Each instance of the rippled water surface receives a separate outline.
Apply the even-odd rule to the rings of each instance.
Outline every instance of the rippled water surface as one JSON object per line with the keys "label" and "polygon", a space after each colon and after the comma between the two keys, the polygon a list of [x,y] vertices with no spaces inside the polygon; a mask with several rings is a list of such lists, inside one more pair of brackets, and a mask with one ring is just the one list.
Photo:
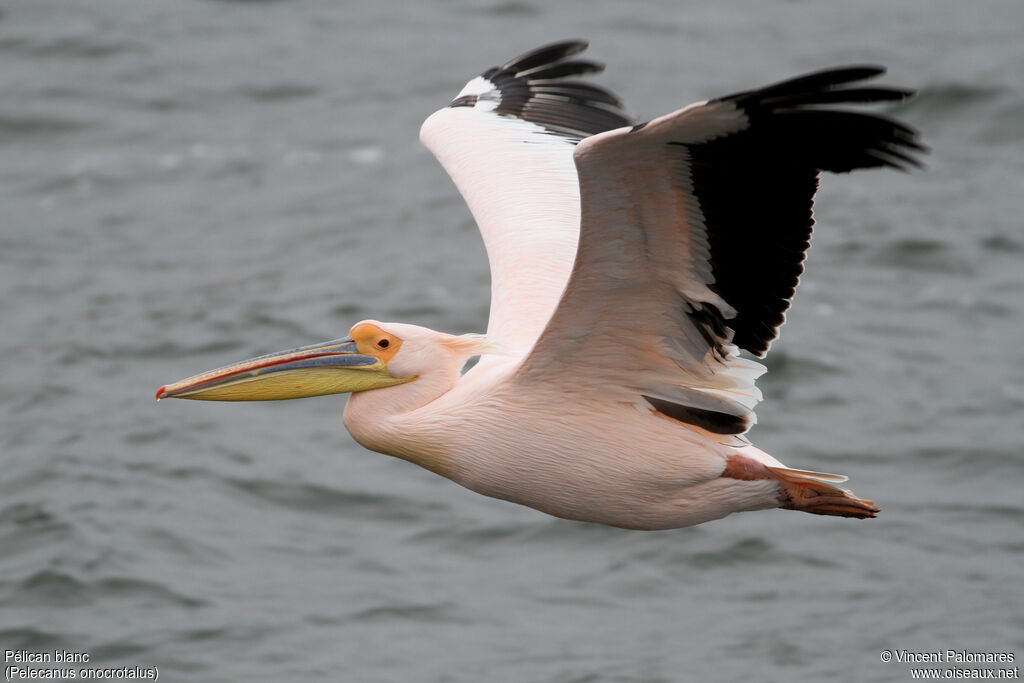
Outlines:
{"label": "rippled water surface", "polygon": [[[885,649],[1024,652],[1024,268],[1024,40],[1024,4],[993,1],[649,3],[236,1],[8,0],[0,11],[0,312],[0,650],[87,652],[96,667],[158,667],[163,681],[910,681],[909,665],[879,661]],[[341,397],[270,404],[154,403],[159,385],[225,362],[342,335],[362,317],[412,322],[451,332],[483,331],[488,303],[486,260],[468,212],[441,168],[417,142],[418,124],[481,70],[549,39],[590,37],[593,56],[610,65],[601,81],[621,94],[640,118],[823,66],[854,62],[887,63],[892,83],[920,87],[921,96],[898,113],[920,129],[933,150],[923,174],[871,173],[825,178],[817,206],[819,224],[801,292],[770,358],[754,441],[793,466],[848,473],[856,490],[885,508],[880,519],[864,522],[775,511],[737,515],[693,529],[645,534],[567,522],[471,493],[412,465],[364,451],[343,431]]]}

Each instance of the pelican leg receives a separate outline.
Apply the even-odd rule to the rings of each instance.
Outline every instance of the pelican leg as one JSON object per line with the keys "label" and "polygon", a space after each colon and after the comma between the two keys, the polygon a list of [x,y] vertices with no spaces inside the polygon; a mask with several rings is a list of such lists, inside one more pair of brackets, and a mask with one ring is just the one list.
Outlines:
{"label": "pelican leg", "polygon": [[860,518],[875,518],[880,510],[871,500],[857,498],[849,491],[830,483],[796,475],[788,471],[780,472],[778,468],[766,467],[781,483],[779,500],[782,508],[802,511],[815,514]]}

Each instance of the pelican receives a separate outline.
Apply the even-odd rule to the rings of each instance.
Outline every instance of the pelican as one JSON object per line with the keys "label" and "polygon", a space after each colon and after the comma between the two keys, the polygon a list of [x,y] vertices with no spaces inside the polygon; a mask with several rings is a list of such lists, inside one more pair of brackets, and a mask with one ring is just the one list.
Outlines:
{"label": "pelican", "polygon": [[518,503],[561,518],[646,530],[686,527],[742,511],[778,508],[857,518],[875,517],[880,508],[840,486],[848,477],[787,467],[746,440],[761,394],[754,382],[766,369],[751,357],[763,357],[778,334],[801,274],[813,224],[812,203],[820,173],[882,167],[910,170],[925,150],[913,129],[893,119],[846,105],[904,101],[913,91],[860,83],[885,73],[880,66],[853,66],[829,69],[702,102],[637,125],[614,94],[579,78],[603,70],[603,65],[574,57],[588,46],[576,39],[540,47],[472,79],[447,106],[426,119],[419,136],[449,174],[475,218],[486,247],[492,280],[487,335],[442,333],[410,324],[364,320],[354,325],[346,337],[228,365],[160,388],[156,397],[230,401],[289,399],[350,392],[343,420],[352,437],[366,448],[415,463],[480,494]]}

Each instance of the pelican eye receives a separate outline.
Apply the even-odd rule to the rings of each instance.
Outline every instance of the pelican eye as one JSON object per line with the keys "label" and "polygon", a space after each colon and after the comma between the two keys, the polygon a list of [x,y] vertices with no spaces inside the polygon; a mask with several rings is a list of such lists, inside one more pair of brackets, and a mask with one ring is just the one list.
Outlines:
{"label": "pelican eye", "polygon": [[357,325],[350,330],[350,336],[356,344],[361,353],[375,356],[386,365],[397,354],[402,345],[402,339],[382,329],[374,323],[364,322]]}

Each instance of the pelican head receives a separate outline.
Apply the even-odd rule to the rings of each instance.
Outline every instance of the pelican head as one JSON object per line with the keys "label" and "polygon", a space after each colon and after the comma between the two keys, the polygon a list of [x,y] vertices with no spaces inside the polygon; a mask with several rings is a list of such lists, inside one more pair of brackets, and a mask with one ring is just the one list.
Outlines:
{"label": "pelican head", "polygon": [[160,388],[155,398],[178,398],[225,401],[279,400],[364,391],[416,381],[418,374],[414,368],[419,355],[409,350],[403,353],[404,339],[396,328],[423,329],[408,325],[384,325],[375,321],[364,321],[352,327],[349,337],[260,356],[196,375]]}
{"label": "pelican head", "polygon": [[435,396],[453,386],[466,359],[476,355],[503,351],[480,335],[449,335],[415,325],[367,320],[356,324],[345,338],[269,354],[222,367],[161,387],[156,394],[156,399],[169,398],[226,401],[282,400],[335,394],[360,392],[414,382],[424,385],[420,390],[406,393],[410,396]]}

